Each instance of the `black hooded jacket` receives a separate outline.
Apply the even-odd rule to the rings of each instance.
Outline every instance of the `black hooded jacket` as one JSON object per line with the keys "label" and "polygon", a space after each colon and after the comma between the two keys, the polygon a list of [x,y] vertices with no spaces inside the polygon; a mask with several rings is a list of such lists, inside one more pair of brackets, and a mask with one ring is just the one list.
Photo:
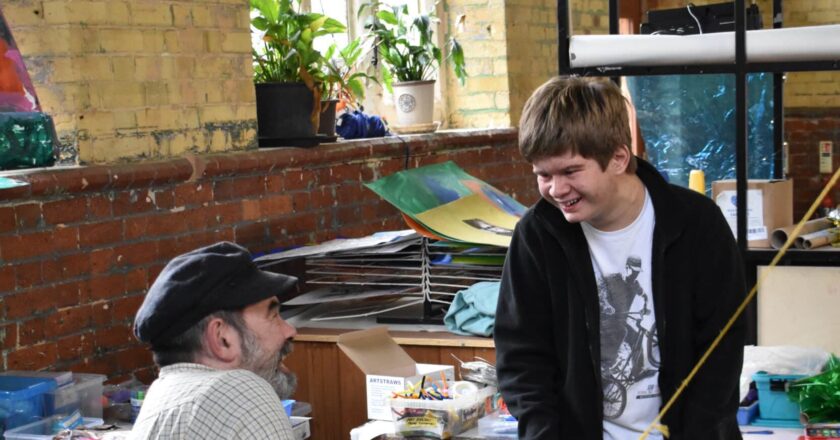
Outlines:
{"label": "black hooded jacket", "polygon": [[[602,439],[603,399],[600,371],[600,328],[598,294],[588,247],[580,225],[568,223],[560,210],[541,199],[518,223],[504,266],[494,332],[500,390],[511,412],[519,421],[520,439]],[[742,261],[731,231],[719,209],[707,196],[667,183],[651,165],[639,159],[637,174],[649,192],[655,214],[652,254],[652,288],[661,359],[659,382],[664,406],[745,297],[746,291]],[[741,439],[736,420],[739,376],[742,366],[744,339],[743,319],[739,319],[662,420],[671,432],[670,440],[695,439]]]}

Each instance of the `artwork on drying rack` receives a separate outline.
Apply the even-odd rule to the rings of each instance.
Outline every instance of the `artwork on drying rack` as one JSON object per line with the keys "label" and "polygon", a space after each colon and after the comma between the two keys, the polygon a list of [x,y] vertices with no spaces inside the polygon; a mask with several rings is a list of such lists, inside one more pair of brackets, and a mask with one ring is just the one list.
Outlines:
{"label": "artwork on drying rack", "polygon": [[20,53],[16,45],[10,29],[0,9],[0,112],[39,112],[40,108],[35,92]]}
{"label": "artwork on drying rack", "polygon": [[40,167],[54,165],[57,140],[52,119],[42,112],[31,81],[24,64],[22,56],[16,45],[9,26],[0,9],[0,170]]}

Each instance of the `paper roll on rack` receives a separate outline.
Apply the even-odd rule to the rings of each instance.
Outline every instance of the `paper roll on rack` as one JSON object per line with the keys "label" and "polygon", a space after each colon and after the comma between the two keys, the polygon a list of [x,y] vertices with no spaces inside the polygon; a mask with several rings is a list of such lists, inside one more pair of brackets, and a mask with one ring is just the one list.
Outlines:
{"label": "paper roll on rack", "polygon": [[802,249],[810,249],[832,244],[840,239],[840,228],[830,228],[797,237],[794,242],[796,247]]}
{"label": "paper roll on rack", "polygon": [[[796,226],[797,225],[791,225],[786,227],[772,230],[770,242],[773,249],[780,249],[788,239],[790,234],[792,233]],[[798,238],[802,238],[804,235],[831,228],[833,226],[832,222],[824,218],[812,220],[805,223]],[[795,240],[794,246],[799,247]]]}

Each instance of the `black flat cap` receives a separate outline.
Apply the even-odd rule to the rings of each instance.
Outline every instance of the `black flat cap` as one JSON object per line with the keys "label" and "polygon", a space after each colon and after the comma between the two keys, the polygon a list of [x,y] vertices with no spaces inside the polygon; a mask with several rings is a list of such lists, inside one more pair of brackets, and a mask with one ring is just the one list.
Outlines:
{"label": "black flat cap", "polygon": [[170,339],[179,335],[213,312],[224,310],[237,310],[276,295],[282,303],[293,294],[297,278],[290,276],[260,270],[254,263],[248,250],[232,242],[220,242],[176,257],[165,266],[149,290],[135,317],[134,332],[139,340],[155,346],[165,346]]}

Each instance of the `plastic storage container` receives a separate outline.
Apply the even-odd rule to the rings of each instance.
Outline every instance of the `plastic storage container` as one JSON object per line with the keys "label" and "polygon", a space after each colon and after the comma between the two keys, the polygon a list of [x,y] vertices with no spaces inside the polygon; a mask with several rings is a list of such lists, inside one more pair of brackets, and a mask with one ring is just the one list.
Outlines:
{"label": "plastic storage container", "polygon": [[72,383],[73,379],[73,373],[69,371],[58,372],[50,371],[36,371],[14,370],[7,370],[9,371],[0,372],[0,375],[7,376],[42,378],[46,378],[55,380],[58,387]]}
{"label": "plastic storage container", "polygon": [[[6,431],[4,435],[6,440],[51,440],[57,432],[54,428],[55,423],[63,417],[56,415]],[[102,419],[90,418],[83,418],[83,425],[86,427],[101,425],[103,423]]]}
{"label": "plastic storage container", "polygon": [[53,379],[9,376],[0,376],[0,432],[36,421],[46,415],[46,394],[56,389],[56,383]]}
{"label": "plastic storage container", "polygon": [[498,410],[481,418],[478,422],[478,432],[480,436],[492,438],[510,438],[514,439],[518,438],[518,421],[512,417],[509,413],[501,414]]}
{"label": "plastic storage container", "polygon": [[103,383],[106,379],[106,375],[95,374],[73,373],[73,383],[58,388],[48,396],[49,411],[46,415],[64,415],[69,414],[78,409],[83,417],[101,419],[103,415],[102,397],[103,393]]}
{"label": "plastic storage container", "polygon": [[447,400],[391,399],[389,401],[395,426],[395,433],[405,436],[423,436],[424,438],[447,439],[476,426],[479,419],[492,409],[492,397],[496,391],[496,387],[485,387],[473,395]]}
{"label": "plastic storage container", "polygon": [[748,425],[752,423],[756,418],[758,414],[759,407],[758,401],[755,401],[747,406],[739,406],[737,414],[737,421],[739,425]]}
{"label": "plastic storage container", "polygon": [[757,372],[753,376],[758,393],[759,412],[761,419],[782,420],[799,420],[800,411],[798,403],[791,401],[788,397],[786,392],[788,382],[805,377],[804,375],[785,375],[769,374],[765,372]]}

